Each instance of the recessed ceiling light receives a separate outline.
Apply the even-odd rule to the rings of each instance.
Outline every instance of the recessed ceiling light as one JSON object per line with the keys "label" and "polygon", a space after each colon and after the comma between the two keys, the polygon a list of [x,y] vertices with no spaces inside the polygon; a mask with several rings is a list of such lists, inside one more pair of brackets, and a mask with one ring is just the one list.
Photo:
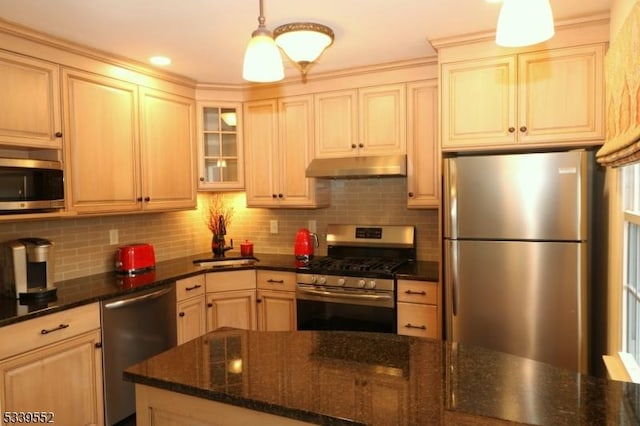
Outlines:
{"label": "recessed ceiling light", "polygon": [[150,63],[154,65],[161,66],[167,66],[171,64],[171,59],[167,57],[163,56],[154,56],[150,58],[149,59]]}

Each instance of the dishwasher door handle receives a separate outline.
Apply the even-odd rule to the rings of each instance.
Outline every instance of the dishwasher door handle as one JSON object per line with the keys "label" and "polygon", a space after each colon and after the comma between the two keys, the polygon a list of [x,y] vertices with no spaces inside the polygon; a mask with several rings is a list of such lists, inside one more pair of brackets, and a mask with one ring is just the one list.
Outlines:
{"label": "dishwasher door handle", "polygon": [[163,289],[150,293],[138,296],[127,298],[122,299],[107,303],[103,306],[107,309],[117,309],[126,307],[131,305],[158,298],[170,292],[172,290],[171,286]]}

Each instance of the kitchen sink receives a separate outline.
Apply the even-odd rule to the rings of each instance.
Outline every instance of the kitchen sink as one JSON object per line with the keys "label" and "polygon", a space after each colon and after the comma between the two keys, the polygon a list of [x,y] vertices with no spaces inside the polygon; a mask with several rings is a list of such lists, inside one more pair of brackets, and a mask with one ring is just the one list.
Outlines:
{"label": "kitchen sink", "polygon": [[205,268],[221,267],[226,266],[230,266],[253,265],[260,260],[252,256],[251,256],[249,257],[225,257],[215,258],[201,259],[197,259],[192,262],[196,265]]}

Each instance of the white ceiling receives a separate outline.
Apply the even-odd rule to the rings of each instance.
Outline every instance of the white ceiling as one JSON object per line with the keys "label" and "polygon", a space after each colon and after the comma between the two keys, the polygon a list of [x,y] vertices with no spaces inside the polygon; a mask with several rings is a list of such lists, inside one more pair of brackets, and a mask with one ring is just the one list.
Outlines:
{"label": "white ceiling", "polygon": [[[258,26],[259,0],[0,0],[0,17],[63,38],[144,62],[151,56],[161,54],[172,58],[171,72],[190,77],[202,83],[243,84],[241,76],[244,51],[252,32]],[[479,0],[263,0],[267,27],[272,30],[281,24],[297,21],[313,21],[327,25],[334,30],[336,39],[309,73],[320,72],[428,56],[435,53],[426,40],[495,29],[500,5]],[[556,20],[608,11],[613,0],[550,0]],[[286,74],[294,76],[299,72],[285,58]]]}

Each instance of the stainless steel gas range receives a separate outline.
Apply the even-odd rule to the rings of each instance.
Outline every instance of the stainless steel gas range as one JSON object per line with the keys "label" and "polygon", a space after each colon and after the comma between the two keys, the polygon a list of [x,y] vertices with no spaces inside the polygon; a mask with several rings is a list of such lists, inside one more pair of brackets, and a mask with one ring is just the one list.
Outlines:
{"label": "stainless steel gas range", "polygon": [[416,255],[415,227],[411,226],[391,225],[375,225],[371,226],[330,224],[326,230],[327,256],[314,258],[298,268],[296,297],[298,330],[334,330],[369,331],[395,333],[397,328],[396,323],[396,271],[407,263],[415,261]]}

